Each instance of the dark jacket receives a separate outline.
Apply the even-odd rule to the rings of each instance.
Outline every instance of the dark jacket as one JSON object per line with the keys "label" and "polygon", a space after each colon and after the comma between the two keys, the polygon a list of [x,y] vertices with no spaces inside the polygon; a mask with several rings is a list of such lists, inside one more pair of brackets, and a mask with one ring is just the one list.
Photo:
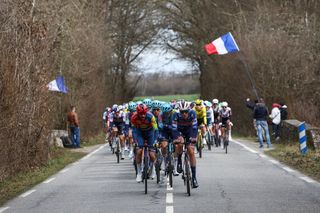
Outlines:
{"label": "dark jacket", "polygon": [[255,104],[255,103],[248,101],[246,101],[246,105],[249,109],[254,110]]}
{"label": "dark jacket", "polygon": [[257,103],[259,104],[256,104],[254,108],[253,115],[254,119],[258,120],[267,121],[268,116],[269,114],[268,109],[265,104],[261,103]]}

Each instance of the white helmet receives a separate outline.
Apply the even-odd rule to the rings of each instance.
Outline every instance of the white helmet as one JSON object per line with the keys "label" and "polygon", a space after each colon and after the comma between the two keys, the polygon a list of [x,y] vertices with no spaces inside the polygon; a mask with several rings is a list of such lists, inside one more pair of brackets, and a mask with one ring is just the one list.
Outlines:
{"label": "white helmet", "polygon": [[218,104],[219,102],[219,100],[217,99],[213,99],[212,102],[214,104]]}
{"label": "white helmet", "polygon": [[179,104],[179,110],[184,111],[191,109],[190,108],[190,102],[182,101],[180,101]]}
{"label": "white helmet", "polygon": [[222,102],[221,106],[224,107],[228,107],[228,103],[226,102]]}
{"label": "white helmet", "polygon": [[119,105],[118,108],[119,111],[122,111],[123,110],[123,106],[121,105]]}

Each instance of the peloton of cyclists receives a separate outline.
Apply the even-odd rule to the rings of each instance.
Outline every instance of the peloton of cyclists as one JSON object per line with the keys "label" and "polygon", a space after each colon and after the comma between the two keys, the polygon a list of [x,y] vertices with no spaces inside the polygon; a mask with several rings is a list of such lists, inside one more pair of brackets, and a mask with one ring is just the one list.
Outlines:
{"label": "peloton of cyclists", "polygon": [[[150,159],[154,164],[156,160],[154,145],[157,140],[159,141],[162,158],[161,170],[165,171],[166,167],[167,149],[169,141],[173,141],[174,147],[174,175],[176,176],[182,172],[182,159],[181,159],[184,143],[187,143],[187,152],[190,157],[190,161],[192,174],[192,185],[195,189],[199,186],[196,174],[196,160],[194,150],[194,145],[197,141],[198,127],[201,131],[203,144],[207,144],[205,138],[208,129],[210,134],[220,138],[225,134],[230,134],[232,125],[231,120],[232,112],[226,101],[219,104],[218,98],[211,101],[203,101],[199,99],[195,100],[194,105],[183,100],[171,103],[167,103],[159,101],[153,101],[150,99],[145,99],[141,102],[132,102],[122,105],[115,105],[111,108],[107,108],[103,114],[104,128],[109,132],[115,133],[112,127],[116,127],[119,135],[121,145],[122,159],[124,159],[124,154],[125,140],[129,141],[130,149],[129,158],[133,157],[133,144],[137,144],[136,154],[137,172],[136,181],[141,183],[142,179],[141,163],[142,161],[142,150],[146,141],[148,145]],[[155,167],[153,165],[152,170],[151,179],[156,178]]]}

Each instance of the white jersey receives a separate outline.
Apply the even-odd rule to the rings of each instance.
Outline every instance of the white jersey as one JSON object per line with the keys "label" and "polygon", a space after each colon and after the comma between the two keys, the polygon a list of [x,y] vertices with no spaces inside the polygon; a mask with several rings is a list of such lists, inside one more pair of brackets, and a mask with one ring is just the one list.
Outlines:
{"label": "white jersey", "polygon": [[211,122],[206,124],[208,124],[208,125],[212,123],[214,120],[214,115],[212,107],[210,107],[210,108],[206,110],[206,115],[207,121]]}
{"label": "white jersey", "polygon": [[125,121],[125,113],[122,111],[121,110],[117,116],[115,112],[112,112],[109,117],[109,121],[111,122],[118,123],[124,123]]}
{"label": "white jersey", "polygon": [[103,114],[103,120],[108,120],[108,112],[106,110]]}
{"label": "white jersey", "polygon": [[222,119],[230,118],[232,114],[231,109],[230,107],[225,108],[227,109],[222,108],[219,110],[219,114]]}

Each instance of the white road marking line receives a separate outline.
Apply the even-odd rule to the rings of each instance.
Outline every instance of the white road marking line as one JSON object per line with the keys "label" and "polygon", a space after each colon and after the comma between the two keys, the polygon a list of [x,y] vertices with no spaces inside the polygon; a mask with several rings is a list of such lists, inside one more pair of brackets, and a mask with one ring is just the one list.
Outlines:
{"label": "white road marking line", "polygon": [[298,177],[301,179],[309,183],[315,183],[317,182],[308,177]]}
{"label": "white road marking line", "polygon": [[62,170],[58,173],[64,173],[68,171],[70,169],[68,168]]}
{"label": "white road marking line", "polygon": [[251,152],[255,154],[259,153],[258,152],[246,146],[244,146],[244,148]]}
{"label": "white road marking line", "polygon": [[88,154],[86,156],[81,159],[81,160],[85,160],[92,156],[94,154],[102,149],[106,146],[106,144],[104,145],[99,147],[99,148]]}
{"label": "white road marking line", "polygon": [[0,213],[2,213],[11,207],[3,207],[1,208],[0,209]]}
{"label": "white road marking line", "polygon": [[278,161],[274,160],[269,160],[271,163],[276,164],[280,164]]}
{"label": "white road marking line", "polygon": [[25,197],[26,197],[36,191],[37,190],[30,190],[26,192],[23,194],[19,196],[24,198]]}
{"label": "white road marking line", "polygon": [[294,170],[288,167],[282,167],[285,171],[290,172],[294,172]]}
{"label": "white road marking line", "polygon": [[173,194],[171,193],[167,193],[166,199],[166,203],[168,204],[172,204],[173,202]]}
{"label": "white road marking line", "polygon": [[167,178],[167,186],[166,201],[166,213],[172,213],[174,212],[173,201],[173,193],[171,192],[173,189],[173,187],[170,187],[169,178]]}
{"label": "white road marking line", "polygon": [[173,213],[174,211],[173,210],[173,206],[166,206],[166,213]]}
{"label": "white road marking line", "polygon": [[247,150],[255,154],[259,153],[258,152],[241,143],[236,141],[232,141],[235,143],[241,146]]}
{"label": "white road marking line", "polygon": [[53,178],[49,179],[43,182],[45,183],[47,183],[45,184],[49,183],[55,179],[56,178]]}

